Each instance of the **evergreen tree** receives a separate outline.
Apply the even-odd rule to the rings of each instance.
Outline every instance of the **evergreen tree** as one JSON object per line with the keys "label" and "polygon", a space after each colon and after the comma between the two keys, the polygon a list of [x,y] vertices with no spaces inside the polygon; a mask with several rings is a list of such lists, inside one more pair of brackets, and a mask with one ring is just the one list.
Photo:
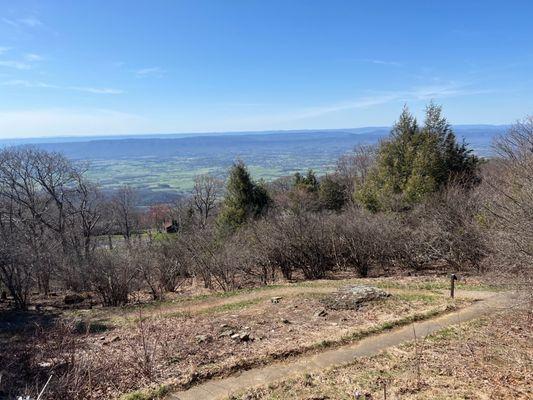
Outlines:
{"label": "evergreen tree", "polygon": [[294,178],[294,187],[298,189],[304,189],[309,192],[317,192],[319,188],[319,182],[313,170],[310,168],[305,176],[301,175],[299,172],[295,173]]}
{"label": "evergreen tree", "polygon": [[220,233],[225,234],[232,233],[250,219],[255,218],[261,215],[265,212],[271,201],[265,188],[261,185],[255,183],[252,179],[243,161],[239,161],[231,168],[226,187],[226,193],[221,212],[218,217],[217,223]]}
{"label": "evergreen tree", "polygon": [[472,182],[477,178],[477,172],[478,160],[464,144],[458,144],[450,125],[442,115],[442,108],[430,102],[426,109],[426,116],[423,127],[419,127],[416,120],[405,106],[393,128],[389,139],[381,143],[378,153],[377,165],[373,170],[365,184],[355,194],[357,200],[373,211],[392,209],[397,210],[407,208],[413,204],[422,201],[428,194],[438,190],[452,179],[458,177],[466,181]]}
{"label": "evergreen tree", "polygon": [[340,211],[346,202],[346,187],[340,181],[329,176],[326,176],[320,180],[319,194],[319,198],[320,206],[324,208],[329,210]]}

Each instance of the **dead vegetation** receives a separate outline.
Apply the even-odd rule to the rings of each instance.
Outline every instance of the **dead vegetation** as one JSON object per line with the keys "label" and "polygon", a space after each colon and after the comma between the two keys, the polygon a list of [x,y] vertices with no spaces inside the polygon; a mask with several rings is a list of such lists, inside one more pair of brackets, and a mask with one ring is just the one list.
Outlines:
{"label": "dead vegetation", "polygon": [[[247,294],[243,301],[238,296],[222,298],[219,302],[201,298],[196,302],[173,312],[139,312],[126,314],[127,318],[109,315],[105,318],[91,319],[83,311],[35,332],[33,327],[26,332],[18,331],[17,337],[12,336],[8,346],[2,348],[21,349],[14,360],[10,354],[2,354],[4,360],[12,360],[4,369],[3,389],[16,388],[28,381],[35,382],[27,393],[36,393],[50,374],[54,375],[48,390],[48,398],[69,397],[76,393],[84,398],[111,398],[146,387],[163,387],[182,388],[211,377],[227,375],[238,370],[268,363],[274,360],[343,344],[414,320],[427,318],[446,311],[451,306],[456,307],[467,304],[467,300],[450,303],[445,296],[432,290],[392,290],[393,295],[386,299],[369,302],[356,310],[333,310],[325,308],[321,301],[324,296],[336,289],[323,280],[325,287],[303,287],[295,293],[274,291],[261,290]],[[19,368],[23,368],[28,375],[18,376]],[[23,365],[18,362],[25,357],[29,357]],[[347,281],[338,281],[337,285],[341,285]],[[36,348],[40,351],[27,351]]]}
{"label": "dead vegetation", "polygon": [[380,355],[359,359],[349,366],[336,368],[317,374],[303,376],[264,388],[253,390],[234,398],[250,400],[283,399],[402,399],[530,399],[533,395],[531,384],[533,377],[532,365],[533,357],[531,325],[533,321],[531,313],[524,310],[506,310],[501,313],[442,330],[426,338],[391,349]]}

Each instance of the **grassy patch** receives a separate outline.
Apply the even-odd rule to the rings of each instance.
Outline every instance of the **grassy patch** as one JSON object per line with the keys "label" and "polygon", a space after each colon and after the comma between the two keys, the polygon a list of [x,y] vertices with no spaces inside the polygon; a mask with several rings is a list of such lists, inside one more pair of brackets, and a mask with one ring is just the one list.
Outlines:
{"label": "grassy patch", "polygon": [[105,332],[112,329],[109,325],[101,321],[94,321],[86,322],[88,321],[76,321],[75,326],[75,331],[80,334],[91,333],[100,333]]}
{"label": "grassy patch", "polygon": [[434,294],[422,293],[413,292],[409,293],[403,293],[395,294],[394,296],[399,299],[402,300],[410,302],[421,302],[425,304],[432,304],[438,301],[438,297]]}
{"label": "grassy patch", "polygon": [[390,321],[386,321],[371,328],[354,332],[345,336],[341,340],[342,344],[362,339],[366,337],[384,332],[392,329],[410,324],[414,322],[426,320],[456,309],[455,305],[449,304],[444,309],[441,307],[432,309],[428,311],[414,314]]}
{"label": "grassy patch", "polygon": [[263,298],[256,298],[258,299],[247,300],[239,302],[225,304],[206,309],[201,311],[200,314],[209,314],[222,312],[226,312],[240,310],[259,303],[263,301]]}
{"label": "grassy patch", "polygon": [[127,394],[122,395],[119,400],[154,400],[161,399],[165,396],[170,392],[170,387],[166,385],[162,385],[157,388],[153,389],[147,389],[135,391]]}

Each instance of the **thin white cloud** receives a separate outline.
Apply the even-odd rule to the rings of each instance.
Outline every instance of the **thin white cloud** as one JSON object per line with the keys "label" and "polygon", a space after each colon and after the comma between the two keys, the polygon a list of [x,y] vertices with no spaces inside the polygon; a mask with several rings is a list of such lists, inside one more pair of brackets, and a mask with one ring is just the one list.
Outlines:
{"label": "thin white cloud", "polygon": [[2,55],[9,51],[10,49],[10,47],[8,47],[0,46],[0,55]]}
{"label": "thin white cloud", "polygon": [[34,16],[26,16],[28,17],[20,18],[16,19],[2,18],[2,22],[13,27],[18,28],[25,27],[34,28],[42,26],[44,26],[43,22]]}
{"label": "thin white cloud", "polygon": [[95,94],[109,94],[113,95],[118,94],[123,94],[124,90],[109,88],[86,87],[80,86],[62,86],[56,85],[40,82],[36,82],[24,80],[6,80],[8,81],[1,82],[0,85],[5,86],[16,86],[28,88],[42,88],[77,91]]}
{"label": "thin white cloud", "polygon": [[316,118],[328,114],[350,110],[364,109],[376,106],[397,102],[422,101],[481,94],[490,92],[491,91],[471,88],[466,85],[460,85],[452,82],[446,84],[415,87],[409,89],[396,91],[374,93],[351,100],[320,106],[301,108],[284,113],[269,115],[262,115],[247,117],[234,122],[241,124],[257,124],[262,125],[273,124],[279,124]]}
{"label": "thin white cloud", "polygon": [[26,70],[31,69],[31,65],[25,62],[13,60],[0,60],[0,67],[13,68],[19,70]]}
{"label": "thin white cloud", "polygon": [[33,62],[34,61],[41,61],[45,58],[41,56],[41,55],[33,53],[28,53],[24,55],[24,58],[25,60]]}
{"label": "thin white cloud", "polygon": [[19,27],[19,24],[14,20],[6,18],[2,18],[2,22],[13,27]]}
{"label": "thin white cloud", "polygon": [[107,88],[82,87],[73,86],[71,87],[66,87],[66,89],[84,92],[96,94],[120,94],[124,93],[124,91],[119,89]]}
{"label": "thin white cloud", "polygon": [[59,88],[58,86],[54,85],[47,84],[42,82],[32,82],[25,80],[8,80],[0,83],[0,85],[5,86],[16,86],[30,88]]}
{"label": "thin white cloud", "polygon": [[365,108],[397,101],[429,100],[434,99],[440,99],[450,97],[454,97],[488,93],[489,91],[485,90],[475,89],[453,83],[447,84],[416,87],[403,91],[385,92],[359,98],[355,100],[312,109],[306,113],[302,113],[304,117],[313,117],[322,115],[327,113],[345,110]]}
{"label": "thin white cloud", "polygon": [[394,66],[398,67],[403,66],[403,63],[402,63],[395,61],[389,61],[377,59],[366,59],[363,61],[370,63],[380,65]]}
{"label": "thin white cloud", "polygon": [[159,77],[163,76],[164,72],[165,72],[162,68],[158,67],[146,67],[148,68],[144,68],[136,70],[135,73],[138,77],[146,77],[150,76]]}
{"label": "thin white cloud", "polygon": [[21,24],[32,28],[35,27],[43,26],[43,23],[37,18],[33,16],[27,16],[29,17],[22,18],[17,21]]}

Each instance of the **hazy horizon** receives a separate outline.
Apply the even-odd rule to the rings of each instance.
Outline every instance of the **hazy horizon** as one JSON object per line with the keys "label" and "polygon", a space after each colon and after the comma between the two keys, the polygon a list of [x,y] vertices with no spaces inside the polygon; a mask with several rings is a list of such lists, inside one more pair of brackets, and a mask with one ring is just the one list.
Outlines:
{"label": "hazy horizon", "polygon": [[[53,142],[67,142],[71,140],[75,142],[99,140],[143,139],[154,139],[177,138],[200,136],[215,136],[219,135],[228,136],[236,135],[235,136],[260,134],[280,134],[284,133],[291,134],[319,132],[323,133],[344,131],[356,134],[361,133],[366,133],[373,130],[390,130],[393,126],[363,126],[359,127],[331,128],[333,129],[324,128],[294,129],[239,131],[215,131],[185,132],[161,133],[125,133],[121,134],[105,133],[90,135],[68,135],[44,136],[0,137],[0,144],[9,145],[23,143],[46,143],[47,139]],[[463,128],[467,128],[482,129],[483,127],[492,128],[501,128],[505,129],[512,124],[480,124],[452,124],[452,129]]]}
{"label": "hazy horizon", "polygon": [[340,0],[330,2],[238,1],[229,3],[210,0],[191,2],[126,1],[52,2],[25,0],[10,2],[0,0],[0,138],[154,134],[287,130],[336,129],[354,126],[392,126],[405,103],[419,119],[430,100],[442,105],[446,116],[453,124],[509,124],[532,112],[533,28],[529,22],[533,7],[532,2],[512,1],[507,3],[450,1],[442,4],[418,0],[406,3],[365,4]]}

